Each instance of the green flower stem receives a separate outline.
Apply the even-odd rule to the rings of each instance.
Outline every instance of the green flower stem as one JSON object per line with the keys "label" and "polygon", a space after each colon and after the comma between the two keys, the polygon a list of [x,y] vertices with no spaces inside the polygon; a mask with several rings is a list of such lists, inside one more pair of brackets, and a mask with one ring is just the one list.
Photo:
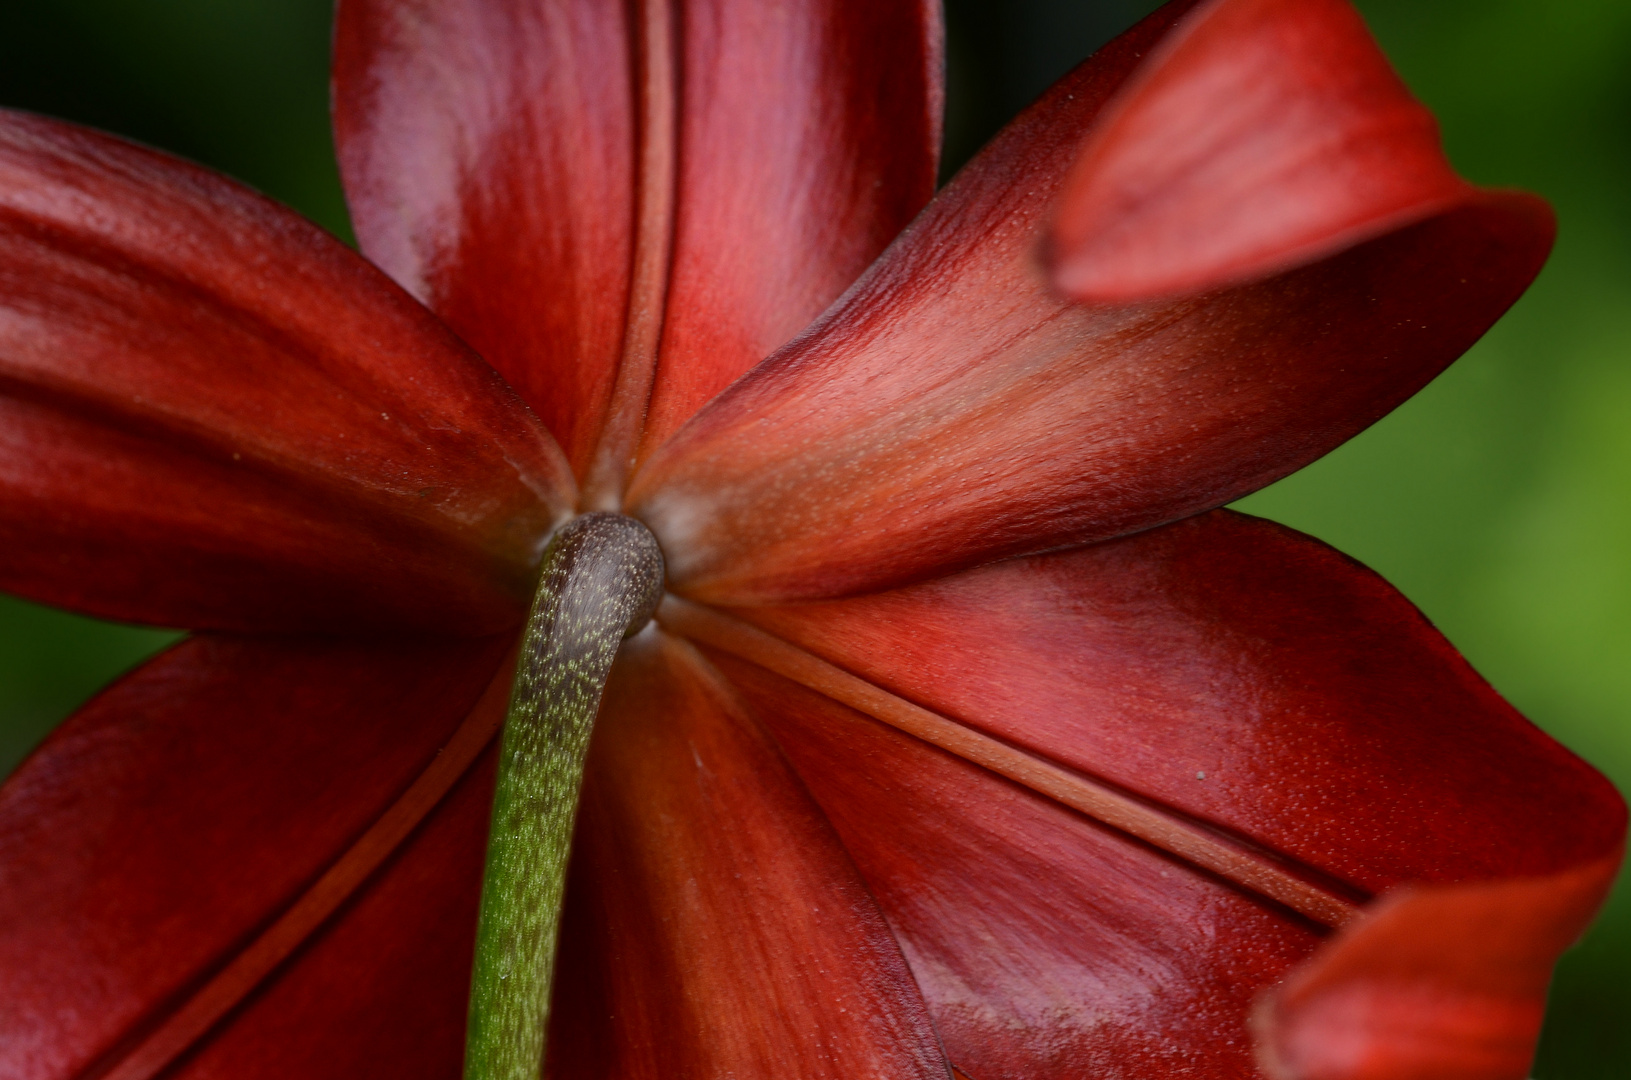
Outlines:
{"label": "green flower stem", "polygon": [[590,733],[620,641],[648,622],[662,594],[663,562],[655,539],[641,523],[618,514],[596,513],[574,519],[552,538],[543,558],[542,572],[523,638],[501,748],[476,945],[464,1073],[466,1080],[537,1080],[541,1071],[566,869]]}

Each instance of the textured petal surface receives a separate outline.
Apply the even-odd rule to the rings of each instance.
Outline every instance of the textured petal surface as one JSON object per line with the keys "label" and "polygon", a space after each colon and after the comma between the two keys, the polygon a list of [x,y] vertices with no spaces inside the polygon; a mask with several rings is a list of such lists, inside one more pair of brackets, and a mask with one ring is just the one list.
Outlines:
{"label": "textured petal surface", "polygon": [[679,145],[674,260],[655,391],[648,418],[647,445],[656,445],[710,398],[801,330],[847,288],[926,203],[934,188],[940,137],[940,4],[931,0],[883,4],[870,0],[810,0],[772,5],[757,0],[689,0],[683,5]]}
{"label": "textured petal surface", "polygon": [[[507,643],[353,645],[305,640],[264,641],[203,637],[182,643],[93,700],[22,765],[0,795],[0,1073],[25,1080],[75,1077],[157,1022],[308,886],[427,765],[487,685]],[[341,982],[323,1008],[356,1024],[353,1043],[286,1034],[279,1054],[375,1052],[393,1037],[419,1047],[420,1004],[387,1001],[389,971],[407,954],[458,954],[448,971],[457,986],[429,991],[425,1002],[456,998],[454,1017],[438,1021],[458,1060],[486,809],[480,798],[474,831],[450,857],[453,867],[465,866],[462,922],[387,925],[383,950],[351,961],[350,980],[362,969],[380,993],[359,994],[357,981]],[[264,1075],[320,1075],[303,1069]]]}
{"label": "textured petal surface", "polygon": [[1432,213],[1472,194],[1441,153],[1436,122],[1400,82],[1348,0],[1218,0],[1197,11],[1167,40],[1109,110],[1065,184],[1053,237],[1055,283],[1081,301],[1125,301],[1216,287],[1312,260]]}
{"label": "textured petal surface", "polygon": [[278,206],[203,170],[95,133],[20,114],[0,114],[0,547],[0,586],[35,599],[121,619],[214,628],[324,630],[359,624],[489,633],[519,618],[542,538],[573,498],[570,474],[547,432],[495,375],[416,303],[340,243]]}
{"label": "textured petal surface", "polygon": [[945,1077],[949,1076],[915,984],[874,902],[822,816],[774,745],[691,647],[651,632],[627,646],[606,692],[590,758],[569,886],[552,1025],[550,1074],[585,1079],[597,1077]]}
{"label": "textured petal surface", "polygon": [[1254,996],[1317,944],[1317,930],[1058,805],[786,681],[722,657],[721,666],[777,736],[829,816],[897,933],[954,1066],[978,1080],[1165,1080],[1176,1075],[1207,1080],[1255,1078],[1248,1022]]}
{"label": "textured petal surface", "polygon": [[1386,897],[1361,922],[1339,936],[1275,993],[1259,1015],[1266,1068],[1280,1080],[1522,1080],[1529,1076],[1555,958],[1577,940],[1610,889],[1623,852],[1616,850],[1604,858],[1546,877],[1435,887],[1411,887]]}
{"label": "textured petal surface", "polygon": [[[1536,894],[1565,913],[1550,920],[1499,900],[1509,885],[1482,886],[1489,923],[1505,917],[1511,954],[1527,955],[1525,1008],[1538,1010],[1551,965],[1597,904],[1624,830],[1624,805],[1607,781],[1528,724],[1497,696],[1407,602],[1380,578],[1321,544],[1267,522],[1221,511],[1148,533],[1068,553],[1016,560],[903,590],[842,601],[744,610],[740,615],[911,701],[1257,844],[1371,895],[1408,881],[1444,883],[1569,875],[1596,865],[1594,896],[1555,882]],[[930,867],[959,883],[983,880],[978,858],[1046,860],[1054,826],[1013,825],[1015,839],[973,844],[963,832],[989,828],[958,764],[927,768],[937,750],[890,750],[870,719],[839,720],[832,703],[773,720],[774,690],[748,696],[782,739],[897,925],[896,895],[926,927],[913,882]],[[1009,947],[1047,975],[1032,990],[1017,976],[955,991],[927,975],[912,947],[907,950],[950,1046],[949,1013],[970,1025],[967,1045],[1009,1046],[997,1075],[1016,1075],[1043,1037],[1004,1035],[1044,1014],[1049,980],[1087,980],[1077,931],[1038,915]],[[1400,928],[1390,938],[1361,924],[1343,954],[1348,968],[1386,967],[1404,938],[1444,960],[1443,973],[1500,965],[1502,952],[1463,907],[1470,931],[1452,939],[1439,932],[1451,916],[1412,913],[1427,902],[1400,899],[1377,921]],[[968,850],[954,857],[900,845],[894,799],[913,784],[961,815],[959,825],[937,825]],[[1012,874],[1038,893],[1033,903],[1070,906],[1061,896],[1100,894],[1088,857],[1070,854],[1053,870]],[[1417,1036],[1452,1060],[1482,1033],[1458,1025],[1452,1001],[1437,1020],[1416,1009]],[[1321,1042],[1330,1024],[1302,1002],[1333,1000],[1308,989],[1291,995],[1288,1059]],[[1201,951],[1227,975],[1269,986],[1309,941],[1243,974],[1226,952]],[[1151,974],[1130,1000],[1190,992],[1152,944]],[[1126,1002],[1102,1007],[1155,1039],[1175,1022],[1165,1012],[1139,1014]],[[1387,972],[1365,983],[1335,962],[1321,986],[1374,994]],[[1349,1037],[1385,1060],[1396,1031],[1379,1024]],[[990,919],[1001,892],[961,910],[947,900],[946,920]],[[1099,1061],[1113,1044],[1082,1035],[1066,1061]],[[1250,990],[1220,991],[1217,1006],[1241,1024]],[[936,967],[966,963],[946,944],[933,946]],[[1134,912],[1106,914],[1113,929],[1132,924]],[[1532,1052],[1533,1025],[1513,1040]],[[1061,1039],[1087,1021],[1061,1021]],[[1138,934],[1128,929],[1122,948],[1137,950]],[[929,822],[953,811],[925,809]]]}
{"label": "textured petal surface", "polygon": [[386,1076],[403,1080],[444,1080],[461,1075],[479,894],[492,797],[495,754],[490,750],[407,844],[356,897],[224,1025],[210,1035],[172,1074],[180,1080],[352,1080],[357,1077]]}
{"label": "textured petal surface", "polygon": [[1188,300],[1109,308],[1069,304],[1053,294],[1036,255],[1044,220],[1084,129],[1174,13],[1164,9],[1079,68],[1018,120],[948,187],[869,273],[817,326],[723,393],[648,461],[631,488],[629,503],[662,540],[676,591],[725,604],[837,595],[896,585],[998,558],[1112,537],[1209,509],[1284,475],[1350,437],[1406,398],[1469,346],[1528,284],[1549,248],[1553,222],[1542,204],[1523,196],[1492,196],[1285,276]]}
{"label": "textured petal surface", "polygon": [[609,397],[621,349],[633,245],[635,162],[631,40],[625,4],[577,1],[530,3],[499,0],[342,0],[337,11],[334,65],[334,118],[341,170],[362,251],[444,318],[510,381],[544,419],[576,465],[588,457]]}
{"label": "textured petal surface", "polygon": [[1407,600],[1377,575],[1315,540],[1261,519],[1221,510],[1154,531],[1079,550],[1007,562],[897,591],[823,603],[744,609],[737,614],[901,696],[1190,815],[1228,827],[1372,894],[1399,882],[1546,873],[1588,861],[1612,847],[1619,827],[1618,796],[1604,778],[1531,725],[1487,685]]}
{"label": "textured petal surface", "polygon": [[[919,209],[932,191],[939,134],[939,4],[819,0],[769,5],[748,0],[696,0],[675,6],[673,35],[642,41],[640,6],[568,0],[560,2],[346,0],[340,5],[335,62],[336,126],[342,169],[363,249],[472,343],[543,416],[581,471],[590,458],[617,374],[630,307],[629,277],[637,246],[673,243],[661,358],[650,422],[668,432],[704,401],[807,324],[851,282]],[[659,103],[642,121],[638,87],[655,70],[676,72],[677,83],[652,88]],[[666,211],[648,217],[641,184],[672,188]],[[673,54],[654,68],[641,50],[667,47]],[[671,140],[675,153],[651,156],[642,148]],[[640,176],[640,169],[672,170],[672,175]]]}

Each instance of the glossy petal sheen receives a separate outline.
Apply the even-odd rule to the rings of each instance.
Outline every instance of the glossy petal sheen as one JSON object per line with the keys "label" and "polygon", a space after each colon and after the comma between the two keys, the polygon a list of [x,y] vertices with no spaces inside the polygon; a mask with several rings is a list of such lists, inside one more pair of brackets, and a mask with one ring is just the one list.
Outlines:
{"label": "glossy petal sheen", "polygon": [[[428,763],[486,686],[506,645],[492,640],[457,646],[350,645],[304,640],[262,641],[201,636],[174,648],[93,700],[38,750],[0,791],[0,1029],[0,1074],[25,1080],[76,1077],[146,1025],[158,1022],[310,884]],[[369,986],[390,987],[388,958],[404,952],[443,956],[445,939],[421,940],[388,923],[385,950],[355,960],[340,997],[317,1005],[353,1018],[352,1041],[330,1044],[310,1031],[285,1042],[347,1059],[346,1047],[404,1038],[424,1019],[417,1006],[400,1010],[376,993],[357,995],[356,971],[367,969]],[[484,795],[462,848],[474,850],[465,877],[452,963],[436,979],[456,981],[455,989],[425,1000],[457,999],[452,1021],[441,1023],[457,1062],[462,1042],[462,1015],[486,810]],[[230,1075],[319,1075],[304,1069]]]}
{"label": "glossy petal sheen", "polygon": [[548,434],[498,378],[409,297],[334,239],[258,195],[190,165],[93,133],[34,117],[0,114],[0,547],[0,588],[103,616],[195,627],[326,630],[363,625],[490,633],[518,619],[542,537],[572,499],[571,478]]}
{"label": "glossy petal sheen", "polygon": [[1548,250],[1553,226],[1545,206],[1525,196],[1495,196],[1266,282],[1188,300],[1109,308],[1070,304],[1054,295],[1036,256],[1045,219],[1084,128],[1173,15],[1164,10],[1098,54],[1023,115],[948,187],[869,273],[817,326],[717,398],[637,473],[628,501],[664,543],[673,587],[689,597],[731,603],[839,595],[891,586],[998,558],[1122,535],[1213,507],[1283,476],[1364,428],[1412,393],[1470,345],[1528,284]]}
{"label": "glossy petal sheen", "polygon": [[681,108],[673,268],[656,387],[647,422],[647,446],[655,446],[709,399],[800,331],[854,281],[923,206],[933,192],[940,140],[940,6],[937,0],[810,0],[773,4],[758,0],[690,0],[682,6]]}
{"label": "glossy petal sheen", "polygon": [[1010,561],[906,589],[841,601],[741,610],[738,614],[896,694],[1196,817],[1224,825],[1372,894],[1404,880],[1541,874],[1587,862],[1611,848],[1619,826],[1618,797],[1603,778],[1520,716],[1481,679],[1417,610],[1383,579],[1315,540],[1261,519],[1221,510],[1140,535],[1074,551]]}
{"label": "glossy petal sheen", "polygon": [[1248,1023],[1254,996],[1315,946],[1316,930],[1060,806],[809,691],[727,657],[718,661],[781,742],[843,839],[900,940],[954,1066],[982,1080],[1170,1080],[1255,1080]]}
{"label": "glossy petal sheen", "polygon": [[1529,1077],[1554,959],[1577,941],[1612,885],[1623,851],[1618,849],[1597,860],[1543,877],[1436,887],[1410,887],[1387,897],[1274,993],[1259,1016],[1266,1067],[1278,1080],[1522,1080]]}
{"label": "glossy petal sheen", "polygon": [[497,0],[342,0],[337,11],[334,62],[334,120],[341,170],[361,250],[434,310],[505,376],[547,423],[576,465],[590,453],[615,375],[622,341],[633,242],[634,140],[630,30],[624,4],[569,0],[545,3]]}
{"label": "glossy petal sheen", "polygon": [[1322,257],[1463,200],[1473,193],[1444,159],[1434,118],[1411,97],[1347,0],[1218,0],[1200,9],[1165,42],[1106,115],[1065,184],[1053,239],[1055,282],[1068,294],[1082,300],[1120,302],[1216,287]]}
{"label": "glossy petal sheen", "polygon": [[[674,243],[652,426],[663,433],[805,325],[850,283],[919,209],[932,190],[939,133],[938,4],[820,0],[768,5],[752,0],[700,0],[678,6],[674,40],[641,41],[639,5],[570,0],[560,2],[344,0],[339,9],[335,60],[336,128],[343,174],[363,249],[474,345],[543,416],[581,470],[593,452],[623,348],[636,245]],[[654,87],[655,117],[640,118],[637,85],[649,75],[641,50],[668,47],[676,52],[662,68],[678,72],[679,84]],[[640,176],[644,144],[673,139],[675,175]],[[672,188],[672,218],[642,216],[641,184]]]}
{"label": "glossy petal sheen", "polygon": [[[1569,875],[1596,865],[1594,885],[1540,887],[1561,915],[1524,900],[1504,909],[1508,946],[1493,950],[1490,931],[1448,937],[1421,901],[1390,900],[1391,940],[1361,924],[1320,986],[1322,1003],[1376,990],[1365,965],[1399,954],[1401,939],[1435,952],[1441,972],[1478,969],[1479,957],[1514,957],[1512,1006],[1538,1017],[1551,965],[1599,901],[1624,831],[1624,807],[1610,784],[1506,706],[1404,599],[1377,576],[1313,540],[1267,522],[1221,511],[1146,534],[1073,552],[1017,560],[896,592],[847,600],[740,612],[776,634],[923,706],[1257,843],[1369,894],[1409,881],[1453,882]],[[912,767],[892,752],[830,751],[869,780],[842,779],[802,762],[800,770],[835,820],[873,888],[894,895],[877,874],[920,874],[928,856],[903,851],[871,863],[857,847],[886,845],[896,818],[887,805]],[[1016,977],[959,1009],[991,1017],[974,1042],[1004,1044],[1003,1026],[1037,1014],[1040,999]],[[1074,938],[1039,919],[1032,941],[1012,946],[1048,970],[1082,964]],[[1295,1020],[1286,1057],[1300,1062],[1336,1022],[1311,1015],[1312,988],[1286,1000]],[[1454,1048],[1478,1037],[1447,1010],[1438,1018],[1414,1009],[1421,1041]],[[1396,1050],[1396,1028],[1350,1024],[1349,1042],[1384,1060]],[[1086,870],[1065,868],[1044,890],[1076,891]],[[840,733],[872,721],[828,722],[795,724]],[[1533,1051],[1533,1024],[1512,1038],[1524,1053]],[[958,877],[977,881],[983,872],[965,855]],[[929,979],[924,987],[944,1031],[943,1010]],[[780,738],[800,742],[786,722],[773,725]],[[1045,830],[1026,841],[1048,851]],[[984,906],[954,918],[992,917]],[[1372,1074],[1329,1072],[1353,1080]]]}
{"label": "glossy petal sheen", "polygon": [[947,1070],[919,994],[883,919],[830,828],[772,742],[689,645],[651,633],[627,645],[607,689],[591,753],[572,868],[552,1026],[549,1074],[583,1080],[673,1077],[948,1078]]}

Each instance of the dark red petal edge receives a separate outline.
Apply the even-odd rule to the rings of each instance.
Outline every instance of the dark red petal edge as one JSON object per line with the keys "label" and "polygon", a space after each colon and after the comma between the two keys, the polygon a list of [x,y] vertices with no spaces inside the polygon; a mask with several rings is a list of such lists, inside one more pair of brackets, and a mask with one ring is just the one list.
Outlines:
{"label": "dark red petal edge", "polygon": [[[0,1072],[28,1080],[129,1073],[132,1056],[264,935],[424,772],[488,685],[509,643],[500,639],[449,645],[197,637],[177,646],[102,693],[55,733],[0,789],[0,994],[7,1006]],[[446,1076],[462,1058],[463,1016],[490,785],[479,778],[409,844],[268,987],[250,987],[249,1007],[207,1045],[205,1058],[248,1038],[252,1049],[227,1072],[236,1076],[355,1076],[382,1067],[397,1076]]]}
{"label": "dark red petal edge", "polygon": [[512,625],[523,611],[542,539],[575,499],[569,470],[546,430],[495,374],[413,300],[336,239],[243,187],[184,162],[70,125],[17,113],[0,113],[0,547],[0,588],[105,617],[202,628],[326,632],[363,627],[480,634]]}

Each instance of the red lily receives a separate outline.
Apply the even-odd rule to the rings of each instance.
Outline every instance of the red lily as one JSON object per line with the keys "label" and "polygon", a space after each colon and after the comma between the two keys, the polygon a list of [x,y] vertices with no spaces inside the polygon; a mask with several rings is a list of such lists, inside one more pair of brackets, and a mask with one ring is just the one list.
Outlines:
{"label": "red lily", "polygon": [[1625,808],[1607,782],[1522,720],[1384,581],[1307,537],[1217,507],[1300,466],[1374,421],[1452,361],[1521,293],[1546,257],[1552,220],[1535,198],[1467,187],[1343,0],[1220,0],[1169,5],[1065,78],[929,203],[939,102],[934,4],[739,0],[345,0],[336,37],[336,125],[361,247],[391,278],[279,207],[195,167],[48,119],[0,117],[0,586],[83,611],[200,631],[96,698],[43,745],[0,794],[0,1058],[16,1077],[453,1075],[459,1067],[495,731],[516,631],[547,534],[576,510],[615,507],[646,522],[664,546],[671,597],[619,656],[597,724],[572,866],[550,1045],[552,1075],[1150,1077],[1463,1078],[1525,1077],[1552,962],[1589,919],[1619,864]]}

